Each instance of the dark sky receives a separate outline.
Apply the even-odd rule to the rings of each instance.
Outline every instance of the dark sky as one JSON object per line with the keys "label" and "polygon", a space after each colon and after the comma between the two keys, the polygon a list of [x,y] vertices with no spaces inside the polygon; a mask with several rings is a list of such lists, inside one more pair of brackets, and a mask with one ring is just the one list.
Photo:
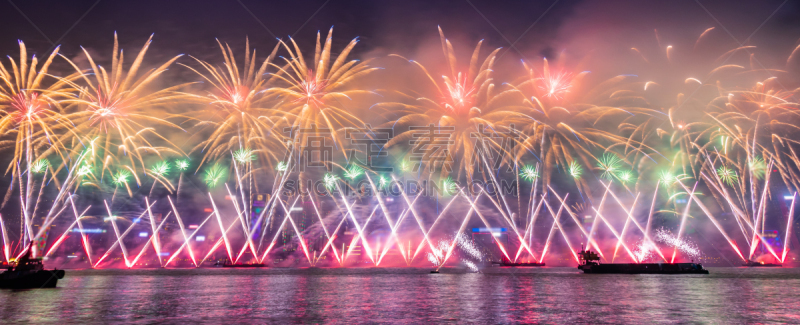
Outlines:
{"label": "dark sky", "polygon": [[670,37],[694,39],[704,28],[715,27],[733,43],[745,41],[752,33],[751,43],[784,52],[791,51],[800,35],[800,4],[794,1],[713,1],[709,0],[635,1],[493,1],[479,0],[457,1],[379,1],[315,0],[265,1],[243,0],[211,1],[204,0],[182,1],[45,0],[39,1],[8,0],[0,2],[0,53],[16,54],[16,39],[23,39],[34,52],[43,52],[56,43],[63,44],[62,53],[73,56],[80,46],[108,49],[114,31],[119,32],[123,48],[136,51],[146,37],[155,32],[154,52],[167,56],[183,53],[204,57],[209,50],[216,54],[214,37],[237,45],[247,35],[256,46],[266,51],[276,43],[272,39],[295,34],[297,40],[310,46],[315,32],[335,26],[335,42],[345,43],[358,35],[363,41],[356,50],[363,52],[411,54],[427,41],[437,40],[436,26],[441,25],[450,38],[470,44],[485,38],[488,46],[507,48],[515,42],[514,58],[544,56],[567,48],[572,51],[587,51],[606,44],[626,46],[640,39],[653,38],[653,28]]}

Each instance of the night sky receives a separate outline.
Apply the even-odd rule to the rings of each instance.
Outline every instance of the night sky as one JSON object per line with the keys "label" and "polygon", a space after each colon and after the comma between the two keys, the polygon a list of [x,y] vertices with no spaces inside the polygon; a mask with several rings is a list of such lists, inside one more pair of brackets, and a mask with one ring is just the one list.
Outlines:
{"label": "night sky", "polygon": [[666,37],[693,39],[707,27],[716,27],[729,36],[731,44],[746,42],[784,52],[791,51],[800,35],[800,4],[792,1],[739,1],[738,5],[727,1],[502,1],[339,1],[261,1],[243,0],[221,1],[76,1],[16,1],[0,1],[0,49],[5,55],[17,52],[16,39],[24,40],[31,51],[44,52],[55,44],[63,44],[61,52],[73,56],[81,47],[106,49],[110,45],[114,31],[119,33],[122,48],[138,49],[150,33],[156,33],[151,60],[159,53],[166,57],[184,53],[203,58],[209,52],[216,54],[214,37],[232,44],[243,43],[244,36],[248,36],[256,47],[273,47],[275,38],[292,36],[311,47],[316,31],[335,27],[335,42],[344,43],[357,36],[364,40],[355,53],[362,55],[366,52],[411,54],[429,41],[437,41],[436,25],[440,25],[451,39],[473,42],[484,38],[488,46],[509,48],[513,44],[512,54],[515,58],[548,56],[555,52],[565,50],[580,53],[596,50],[604,44],[629,43],[653,39],[653,30],[658,29]]}

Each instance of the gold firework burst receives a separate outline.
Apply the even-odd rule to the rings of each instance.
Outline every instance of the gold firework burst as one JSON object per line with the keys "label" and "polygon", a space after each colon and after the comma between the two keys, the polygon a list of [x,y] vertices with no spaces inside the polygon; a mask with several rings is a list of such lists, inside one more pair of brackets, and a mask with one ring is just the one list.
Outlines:
{"label": "gold firework burst", "polygon": [[217,66],[195,58],[205,71],[201,72],[191,67],[187,67],[198,74],[212,87],[205,96],[197,96],[193,98],[206,106],[198,126],[202,127],[208,125],[214,128],[208,139],[200,142],[193,150],[203,152],[203,158],[198,165],[198,171],[206,161],[217,158],[237,149],[248,147],[253,148],[260,153],[268,154],[281,151],[273,149],[284,147],[279,135],[280,129],[276,129],[276,111],[272,108],[266,93],[268,81],[264,76],[280,45],[276,45],[272,52],[259,65],[256,58],[256,49],[250,50],[250,39],[246,40],[244,61],[240,68],[229,45],[218,42],[224,61],[224,66]]}
{"label": "gold firework burst", "polygon": [[[143,61],[152,41],[152,34],[126,71],[124,64],[124,55],[115,32],[110,71],[99,65],[85,49],[82,49],[90,65],[89,69],[80,69],[72,60],[66,59],[78,73],[79,80],[66,82],[79,91],[78,98],[63,101],[76,106],[78,110],[74,115],[83,141],[92,140],[95,147],[95,159],[101,159],[101,173],[101,177],[111,164],[118,164],[127,159],[135,172],[138,165],[145,169],[144,155],[148,153],[185,155],[181,149],[160,133],[163,127],[175,130],[184,130],[166,118],[163,110],[185,100],[187,96],[177,91],[187,85],[186,83],[153,90],[154,84],[181,55],[176,56],[159,66],[143,73],[139,73]],[[159,146],[156,141],[164,142],[167,146]]]}

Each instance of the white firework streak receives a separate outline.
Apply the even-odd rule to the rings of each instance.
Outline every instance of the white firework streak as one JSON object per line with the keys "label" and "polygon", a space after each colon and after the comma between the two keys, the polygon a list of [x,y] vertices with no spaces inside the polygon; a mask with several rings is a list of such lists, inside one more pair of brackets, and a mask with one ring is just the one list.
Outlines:
{"label": "white firework streak", "polygon": [[[476,244],[465,234],[461,233],[455,239],[456,245],[470,256],[479,261],[483,261],[483,255]],[[438,241],[434,251],[426,255],[427,259],[435,266],[439,266],[443,258],[444,252],[447,252],[452,243],[452,239],[442,239]],[[473,271],[478,271],[477,267],[473,262],[466,259],[463,259],[464,264]]]}
{"label": "white firework streak", "polygon": [[468,260],[464,260],[464,264],[471,270],[475,272],[476,272],[479,270],[477,266],[472,262]]}
{"label": "white firework streak", "polygon": [[444,255],[443,253],[446,252],[449,247],[451,243],[451,240],[443,239],[437,243],[437,248],[436,246],[435,253],[436,257],[440,260],[443,259]]}
{"label": "white firework streak", "polygon": [[657,231],[656,236],[656,241],[664,243],[672,247],[677,247],[681,251],[686,254],[690,256],[696,257],[702,254],[695,244],[683,239],[679,239],[675,236],[669,231],[662,228]]}
{"label": "white firework streak", "polygon": [[427,253],[427,259],[435,266],[439,266],[439,261],[435,255],[431,253]]}
{"label": "white firework streak", "polygon": [[634,252],[637,260],[641,262],[646,260],[653,256],[653,252],[657,247],[652,243],[643,241],[639,244],[638,244]]}
{"label": "white firework streak", "polygon": [[465,234],[461,233],[457,238],[457,243],[459,247],[468,254],[479,261],[483,261],[483,256],[475,243],[471,240]]}

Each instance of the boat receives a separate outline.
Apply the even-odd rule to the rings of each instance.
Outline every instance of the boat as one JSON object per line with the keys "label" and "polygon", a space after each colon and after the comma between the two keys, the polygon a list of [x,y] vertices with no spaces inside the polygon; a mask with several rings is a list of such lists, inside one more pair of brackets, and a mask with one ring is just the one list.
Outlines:
{"label": "boat", "polygon": [[245,264],[241,263],[237,263],[233,264],[229,263],[224,263],[226,264],[222,264],[222,267],[241,268],[247,268],[266,267],[266,265],[262,263]]}
{"label": "boat", "polygon": [[243,263],[233,263],[225,262],[225,263],[218,261],[217,261],[212,265],[215,267],[226,267],[241,268],[262,267],[267,267],[267,265],[262,263],[245,264]]}
{"label": "boat", "polygon": [[546,264],[542,262],[543,263],[533,262],[524,262],[518,263],[509,261],[508,259],[504,257],[501,262],[492,262],[492,265],[503,267],[539,267],[546,266]]}
{"label": "boat", "polygon": [[52,288],[56,287],[57,281],[65,276],[65,270],[45,270],[41,258],[31,258],[30,245],[28,250],[16,264],[9,267],[8,270],[0,274],[0,288],[7,289],[22,289],[45,288]]}
{"label": "boat", "polygon": [[742,264],[744,265],[742,266],[749,267],[782,267],[782,264],[776,263],[771,263],[759,262],[750,260],[746,260],[746,262]]}
{"label": "boat", "polygon": [[599,256],[594,252],[587,250],[581,250],[578,254],[582,263],[577,267],[585,273],[604,274],[709,274],[708,270],[703,268],[702,264],[694,263],[603,263],[599,263]]}

